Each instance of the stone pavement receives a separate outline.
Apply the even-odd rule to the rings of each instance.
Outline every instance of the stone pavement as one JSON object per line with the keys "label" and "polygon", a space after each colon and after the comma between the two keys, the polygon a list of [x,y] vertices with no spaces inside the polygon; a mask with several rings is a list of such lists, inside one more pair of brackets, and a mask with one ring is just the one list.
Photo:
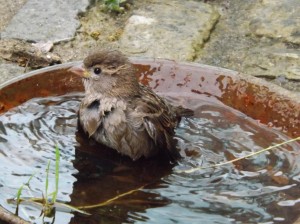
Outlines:
{"label": "stone pavement", "polygon": [[[29,65],[27,70],[50,65],[55,63],[83,59],[91,49],[100,48],[116,48],[130,55],[166,58],[184,61],[193,61],[231,69],[257,76],[266,77],[276,83],[289,89],[299,91],[300,83],[291,80],[300,80],[300,34],[299,0],[252,0],[248,1],[240,0],[233,1],[227,0],[202,1],[191,0],[183,1],[177,0],[167,1],[151,0],[146,2],[141,0],[132,1],[123,14],[118,15],[104,11],[101,1],[77,0],[15,0],[7,1],[1,0],[0,11],[1,15],[0,24],[0,83],[24,71],[22,66]],[[38,43],[33,46],[31,42]]]}
{"label": "stone pavement", "polygon": [[[50,0],[18,0],[6,1],[2,0],[0,8],[1,17],[0,24],[0,35],[1,39],[0,58],[20,63],[23,58],[18,60],[15,55],[23,55],[20,57],[31,57],[30,53],[39,50],[29,46],[29,44],[25,42],[16,42],[15,39],[24,40],[30,42],[49,42],[52,44],[58,42],[71,40],[74,36],[77,29],[80,25],[78,18],[78,14],[85,11],[89,4],[89,0]],[[3,82],[19,74],[23,73],[25,69],[15,64],[7,63],[4,60],[0,61],[0,82]],[[48,60],[50,47],[45,53],[43,59]],[[37,67],[41,67],[48,66],[52,63],[45,63]],[[40,51],[39,53],[44,53]]]}
{"label": "stone pavement", "polygon": [[300,80],[300,18],[299,14],[300,10],[300,0],[264,0],[260,1],[252,0],[250,1],[230,1],[225,10],[221,12],[221,18],[216,26],[215,30],[211,35],[210,40],[202,51],[202,55],[196,60],[199,62],[213,64],[217,66],[230,68],[234,70],[241,71],[253,75],[263,77],[296,80]]}
{"label": "stone pavement", "polygon": [[54,43],[61,41],[67,41],[73,38],[77,28],[80,26],[80,22],[76,17],[80,12],[84,12],[89,5],[89,0],[28,0],[18,12],[11,20],[1,33],[1,38],[6,39],[11,38],[22,39],[34,42],[45,42],[50,41]]}
{"label": "stone pavement", "polygon": [[219,13],[212,7],[210,5],[194,1],[187,1],[183,6],[182,1],[169,1],[167,4],[162,1],[156,1],[149,5],[145,5],[134,11],[133,15],[128,20],[123,33],[120,39],[120,48],[124,51],[137,56],[145,56],[152,57],[169,58],[181,61],[193,61],[197,56],[197,51],[201,49],[208,38],[219,17]]}

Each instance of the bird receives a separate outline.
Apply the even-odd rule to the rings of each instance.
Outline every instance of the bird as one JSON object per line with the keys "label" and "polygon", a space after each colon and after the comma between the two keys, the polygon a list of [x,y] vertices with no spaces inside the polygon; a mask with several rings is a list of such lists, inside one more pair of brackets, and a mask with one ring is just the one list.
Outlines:
{"label": "bird", "polygon": [[97,142],[117,151],[121,154],[128,156],[134,161],[143,157],[148,158],[157,155],[162,155],[170,161],[175,161],[181,158],[180,153],[176,146],[176,141],[174,138],[176,128],[182,116],[192,116],[194,111],[180,106],[174,106],[170,104],[164,99],[148,87],[139,83],[134,66],[130,62],[128,58],[121,52],[117,50],[99,50],[89,54],[83,61],[82,65],[70,67],[69,71],[78,75],[82,78],[85,91],[84,96],[80,104],[78,113],[79,125],[88,136]]}

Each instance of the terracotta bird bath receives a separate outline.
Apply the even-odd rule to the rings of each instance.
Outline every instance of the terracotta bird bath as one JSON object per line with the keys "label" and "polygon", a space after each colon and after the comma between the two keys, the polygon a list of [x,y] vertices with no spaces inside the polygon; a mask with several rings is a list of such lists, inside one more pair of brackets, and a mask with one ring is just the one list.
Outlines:
{"label": "terracotta bird bath", "polygon": [[[77,130],[77,112],[83,89],[81,79],[67,70],[78,62],[65,64],[34,71],[0,85],[0,195],[0,205],[11,212],[15,213],[16,205],[7,203],[7,199],[14,198],[20,186],[28,181],[29,177],[34,174],[30,184],[31,190],[24,190],[22,197],[41,197],[45,187],[45,172],[49,159],[54,166],[55,156],[54,149],[57,144],[61,152],[59,193],[58,201],[82,209],[91,215],[84,215],[77,212],[56,208],[55,223],[120,223],[125,222],[178,223],[215,223],[261,223],[265,222],[282,223],[294,223],[300,216],[300,146],[297,141],[283,145],[273,150],[230,164],[214,168],[202,169],[189,173],[183,171],[200,166],[205,167],[231,160],[296,137],[300,136],[300,99],[298,95],[259,79],[233,71],[194,63],[179,63],[167,60],[157,59],[130,58],[137,69],[137,76],[142,83],[149,86],[175,104],[181,104],[195,110],[195,118],[184,118],[176,131],[176,137],[183,158],[175,165],[156,160],[144,160],[133,162],[107,149],[98,149],[96,144]],[[18,215],[27,221],[42,223],[41,210],[29,204],[21,204]],[[49,184],[54,182],[53,170],[50,169]]]}

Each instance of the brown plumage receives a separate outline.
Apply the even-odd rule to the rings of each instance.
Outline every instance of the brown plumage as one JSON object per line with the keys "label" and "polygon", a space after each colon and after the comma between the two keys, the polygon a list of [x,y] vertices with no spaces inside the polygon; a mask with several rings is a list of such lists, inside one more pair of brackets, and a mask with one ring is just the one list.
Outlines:
{"label": "brown plumage", "polygon": [[125,56],[119,51],[100,51],[92,54],[85,58],[82,67],[74,67],[69,70],[83,77],[83,81],[85,89],[85,96],[82,101],[79,111],[79,122],[85,132],[96,141],[116,150],[120,153],[128,156],[135,160],[143,157],[149,157],[161,153],[167,155],[169,159],[174,160],[180,157],[174,138],[174,130],[182,114],[191,115],[193,111],[179,107],[175,107],[169,104],[150,89],[138,83],[133,67]]}

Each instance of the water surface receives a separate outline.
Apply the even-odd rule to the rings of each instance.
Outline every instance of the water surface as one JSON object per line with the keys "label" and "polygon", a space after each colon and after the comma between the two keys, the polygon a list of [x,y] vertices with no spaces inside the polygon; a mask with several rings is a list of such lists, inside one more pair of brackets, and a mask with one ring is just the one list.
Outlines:
{"label": "water surface", "polygon": [[[75,206],[87,206],[101,203],[123,193],[132,192],[108,205],[87,210],[92,216],[86,216],[60,211],[56,212],[55,223],[177,223],[291,223],[297,219],[300,209],[300,166],[299,143],[292,143],[239,162],[214,169],[204,169],[191,173],[180,173],[176,172],[196,166],[207,166],[236,158],[289,139],[277,130],[267,127],[237,111],[224,105],[212,97],[202,95],[195,99],[170,94],[167,98],[175,103],[182,103],[195,110],[195,118],[183,118],[175,133],[183,157],[176,166],[156,159],[134,162],[96,144],[77,130],[77,112],[82,94],[76,93],[59,97],[50,97],[33,99],[5,113],[0,116],[0,204],[11,211],[15,212],[15,206],[6,203],[6,199],[15,197],[18,188],[34,174],[31,184],[31,191],[24,191],[22,196],[31,196],[42,197],[45,187],[45,172],[48,161],[51,160],[50,181],[51,192],[54,186],[55,145],[59,146],[61,153],[60,180],[58,199]],[[31,222],[41,223],[40,210],[31,206],[22,206],[18,214]]]}

